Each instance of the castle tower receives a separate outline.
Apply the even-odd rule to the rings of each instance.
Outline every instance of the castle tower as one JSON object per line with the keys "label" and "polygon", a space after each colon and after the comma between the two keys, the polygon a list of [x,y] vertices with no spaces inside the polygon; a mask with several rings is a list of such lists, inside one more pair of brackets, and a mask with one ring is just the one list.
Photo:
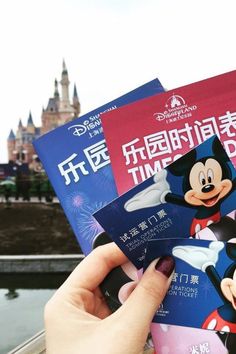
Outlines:
{"label": "castle tower", "polygon": [[24,132],[23,137],[22,147],[25,154],[25,160],[24,162],[30,163],[34,154],[35,154],[34,148],[32,144],[33,141],[36,136],[36,128],[33,122],[32,115],[30,111],[29,116],[27,121],[27,125]]}
{"label": "castle tower", "polygon": [[63,59],[63,68],[61,76],[61,81],[60,81],[62,93],[60,104],[60,108],[59,111],[63,111],[64,112],[68,110],[69,112],[71,111],[71,107],[69,97],[69,86],[70,82],[69,80],[68,73],[65,62]]}
{"label": "castle tower", "polygon": [[34,125],[31,112],[30,111],[27,123],[27,128],[26,126],[27,133],[31,134],[35,134],[35,125]]}
{"label": "castle tower", "polygon": [[23,120],[19,119],[18,127],[18,131],[22,131],[23,130],[23,126],[22,121]]}
{"label": "castle tower", "polygon": [[78,117],[80,113],[80,103],[78,97],[76,86],[74,88],[73,102],[70,102],[69,95],[69,85],[70,83],[68,73],[65,62],[63,59],[63,64],[60,85],[61,83],[61,94],[60,96],[58,86],[58,82],[55,78],[54,85],[54,90],[53,97],[49,98],[48,104],[46,108],[42,110],[41,120],[42,122],[41,134],[44,134],[60,125],[62,125],[67,122],[71,121],[74,117]]}
{"label": "castle tower", "polygon": [[74,112],[74,117],[78,117],[80,113],[80,104],[77,92],[76,84],[74,84],[73,102]]}
{"label": "castle tower", "polygon": [[74,109],[70,102],[69,97],[69,85],[70,83],[66,66],[64,59],[63,62],[63,68],[61,76],[61,81],[60,81],[62,93],[59,105],[60,120],[60,124],[63,124],[73,119],[74,115]]}
{"label": "castle tower", "polygon": [[59,100],[60,97],[58,89],[58,83],[57,79],[55,79],[54,84],[54,98],[58,100]]}
{"label": "castle tower", "polygon": [[16,132],[16,136],[15,145],[16,150],[18,150],[19,146],[22,146],[23,140],[23,135],[24,127],[22,123],[21,119],[19,119],[18,127]]}
{"label": "castle tower", "polygon": [[42,113],[41,118],[42,123],[41,134],[44,134],[49,131],[55,128],[59,125],[60,117],[59,113],[60,97],[58,89],[58,82],[55,78],[54,83],[54,92],[53,97],[49,98],[48,104],[47,107],[42,109]]}
{"label": "castle tower", "polygon": [[14,155],[15,147],[15,138],[16,138],[14,133],[12,129],[11,130],[7,140],[8,154],[8,160],[10,161],[14,161],[15,159],[15,153]]}

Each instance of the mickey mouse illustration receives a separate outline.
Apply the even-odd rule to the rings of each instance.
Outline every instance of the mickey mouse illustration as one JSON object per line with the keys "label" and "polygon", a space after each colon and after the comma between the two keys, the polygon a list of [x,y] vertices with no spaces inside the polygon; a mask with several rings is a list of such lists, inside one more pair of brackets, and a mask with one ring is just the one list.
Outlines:
{"label": "mickey mouse illustration", "polygon": [[236,333],[236,244],[231,242],[226,242],[226,252],[228,256],[232,261],[231,265],[226,269],[223,277],[221,278],[216,269],[216,264],[218,260],[220,251],[224,248],[224,243],[219,241],[213,241],[209,244],[209,248],[194,246],[178,246],[174,247],[172,252],[175,257],[179,258],[189,264],[193,267],[206,273],[223,302],[223,305],[212,312],[207,318],[202,325],[202,329],[208,329],[223,332],[231,332]]}
{"label": "mickey mouse illustration", "polygon": [[[195,235],[197,239],[210,240],[216,240],[230,242],[236,242],[236,209],[229,214],[221,218],[219,222],[213,223]],[[229,354],[235,354],[236,342],[236,333],[231,333],[219,331],[216,333],[224,345],[227,349]]]}
{"label": "mickey mouse illustration", "polygon": [[[167,169],[159,172],[154,175],[154,184],[142,191],[126,202],[124,207],[128,212],[148,207],[153,207],[167,202],[195,209],[197,210],[190,229],[190,235],[193,236],[202,229],[214,222],[220,220],[220,207],[223,200],[233,192],[236,186],[236,177],[232,182],[232,173],[228,162],[230,161],[225,151],[218,138],[216,136],[213,140],[212,147],[213,154],[203,158],[197,159],[197,152],[195,148],[167,167]],[[170,186],[166,179],[168,171],[176,176],[183,176],[183,180],[182,185],[183,195],[174,194],[170,189]]]}
{"label": "mickey mouse illustration", "polygon": [[230,213],[222,217],[221,218],[218,222],[210,224],[209,226],[201,230],[195,235],[196,239],[214,241],[218,240],[219,241],[231,242],[236,243],[236,210],[235,210]]}

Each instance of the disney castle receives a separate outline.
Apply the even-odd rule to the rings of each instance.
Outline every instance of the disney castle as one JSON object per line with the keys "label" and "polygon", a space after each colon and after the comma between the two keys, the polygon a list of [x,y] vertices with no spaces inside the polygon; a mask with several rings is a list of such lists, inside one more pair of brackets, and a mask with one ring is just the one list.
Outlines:
{"label": "disney castle", "polygon": [[32,168],[37,157],[33,147],[32,142],[41,135],[79,116],[80,112],[80,105],[76,85],[74,85],[74,90],[72,100],[70,102],[69,93],[69,87],[70,83],[66,66],[64,59],[60,83],[61,87],[61,94],[59,93],[58,82],[56,79],[54,83],[54,92],[53,97],[49,98],[46,109],[43,108],[41,116],[41,127],[36,127],[33,121],[32,114],[30,113],[25,127],[20,118],[16,133],[11,129],[7,142],[9,162],[14,162],[27,163]]}

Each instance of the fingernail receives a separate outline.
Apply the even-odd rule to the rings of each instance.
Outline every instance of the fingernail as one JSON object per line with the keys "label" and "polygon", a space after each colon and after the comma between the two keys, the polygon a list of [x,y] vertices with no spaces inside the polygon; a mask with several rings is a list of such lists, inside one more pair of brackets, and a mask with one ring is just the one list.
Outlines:
{"label": "fingernail", "polygon": [[163,274],[168,278],[169,278],[173,271],[175,267],[175,261],[173,257],[171,256],[162,256],[157,262],[155,266],[155,269]]}

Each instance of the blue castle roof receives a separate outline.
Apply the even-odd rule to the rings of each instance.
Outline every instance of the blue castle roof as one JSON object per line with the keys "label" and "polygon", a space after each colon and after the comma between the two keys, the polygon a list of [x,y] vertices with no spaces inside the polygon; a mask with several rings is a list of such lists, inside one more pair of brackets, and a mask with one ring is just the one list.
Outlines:
{"label": "blue castle roof", "polygon": [[30,125],[34,125],[31,112],[30,111],[27,124]]}
{"label": "blue castle roof", "polygon": [[12,129],[11,130],[9,134],[8,139],[9,140],[15,140],[15,135]]}

